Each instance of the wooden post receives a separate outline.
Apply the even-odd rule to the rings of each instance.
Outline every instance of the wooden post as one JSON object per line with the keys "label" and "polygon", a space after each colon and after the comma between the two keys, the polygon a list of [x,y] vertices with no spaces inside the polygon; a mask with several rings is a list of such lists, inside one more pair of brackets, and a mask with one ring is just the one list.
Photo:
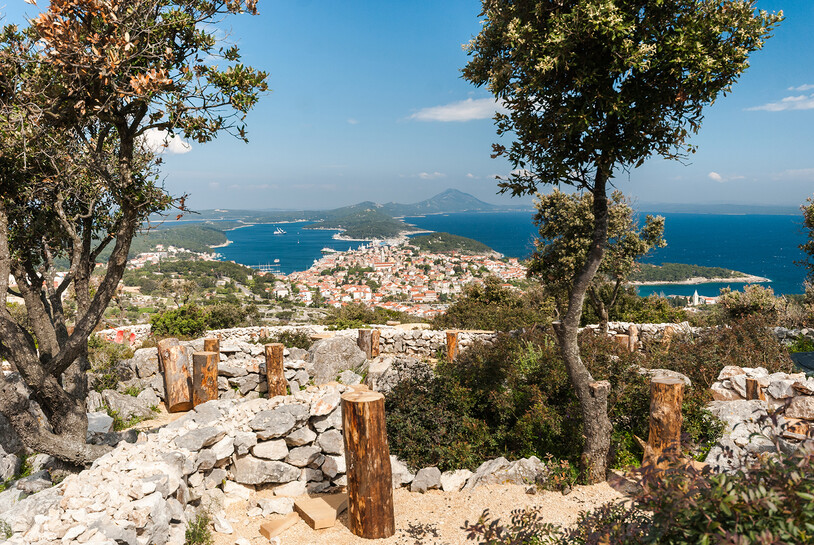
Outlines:
{"label": "wooden post", "polygon": [[446,333],[446,339],[447,361],[452,362],[457,356],[459,351],[458,344],[458,330],[447,330]]}
{"label": "wooden post", "polygon": [[191,393],[192,382],[189,357],[186,347],[180,345],[177,339],[170,338],[159,341],[159,359],[163,369],[166,405],[169,412],[189,411],[193,406]]}
{"label": "wooden post", "polygon": [[762,388],[758,380],[754,378],[746,378],[746,400],[766,400],[766,398]]}
{"label": "wooden post", "polygon": [[204,345],[203,352],[213,352],[217,353],[218,357],[216,361],[220,362],[220,340],[214,337],[212,338],[204,338]]}
{"label": "wooden post", "polygon": [[358,332],[357,344],[361,350],[365,352],[367,359],[372,359],[378,357],[380,353],[380,334],[379,330],[373,329],[359,329]]}
{"label": "wooden post", "polygon": [[617,343],[625,349],[629,350],[630,343],[630,339],[629,335],[625,334],[616,334],[614,337]]}
{"label": "wooden post", "polygon": [[665,350],[669,350],[670,345],[673,338],[675,334],[675,329],[671,326],[666,326],[663,332],[662,339],[662,345],[664,346]]}
{"label": "wooden post", "polygon": [[658,377],[651,380],[651,396],[649,434],[645,458],[645,463],[650,462],[656,463],[659,457],[667,450],[673,450],[676,455],[680,454],[680,438],[683,419],[681,410],[683,398],[684,383],[681,379],[666,377]]}
{"label": "wooden post", "polygon": [[265,344],[266,372],[268,387],[268,399],[280,395],[285,396],[287,393],[287,382],[284,375],[284,345],[280,343]]}
{"label": "wooden post", "polygon": [[634,353],[637,349],[639,340],[638,331],[637,325],[631,324],[628,329],[629,341],[629,351]]}
{"label": "wooden post", "polygon": [[349,499],[348,509],[349,529],[354,535],[369,539],[387,538],[395,534],[392,475],[386,431],[383,393],[367,391],[350,391],[341,396],[343,428]]}
{"label": "wooden post", "polygon": [[193,407],[211,400],[218,400],[218,386],[217,382],[218,372],[218,352],[205,351],[193,353],[193,386],[192,391]]}

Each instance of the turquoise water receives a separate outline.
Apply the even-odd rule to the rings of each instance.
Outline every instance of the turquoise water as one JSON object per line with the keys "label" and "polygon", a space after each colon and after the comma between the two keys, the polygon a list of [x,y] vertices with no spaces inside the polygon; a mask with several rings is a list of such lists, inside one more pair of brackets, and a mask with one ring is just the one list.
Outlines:
{"label": "turquoise water", "polygon": [[[768,285],[777,293],[803,293],[804,268],[793,263],[805,257],[798,247],[804,240],[801,216],[756,215],[663,214],[666,218],[665,237],[669,246],[656,251],[647,261],[653,263],[672,262],[724,267],[772,279]],[[225,259],[251,266],[270,264],[279,259],[279,272],[286,273],[309,268],[314,260],[321,257],[321,249],[326,246],[341,251],[360,246],[362,242],[337,241],[330,238],[335,231],[305,230],[306,223],[278,224],[288,233],[284,235],[274,235],[277,224],[256,225],[226,232],[227,236],[233,243],[217,250]],[[479,240],[507,256],[525,258],[532,254],[535,231],[530,212],[506,212],[502,213],[463,213],[405,218],[406,221],[424,229],[446,232]],[[656,293],[690,295],[697,289],[700,295],[715,296],[723,284],[703,284],[698,286],[647,286],[639,289],[642,294]],[[740,289],[743,284],[731,284],[732,289]]]}

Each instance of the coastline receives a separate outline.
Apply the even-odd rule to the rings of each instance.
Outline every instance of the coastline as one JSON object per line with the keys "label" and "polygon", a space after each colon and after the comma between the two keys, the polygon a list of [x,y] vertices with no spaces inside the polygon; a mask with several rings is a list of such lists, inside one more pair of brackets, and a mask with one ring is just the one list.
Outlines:
{"label": "coastline", "polygon": [[753,275],[747,275],[739,277],[715,278],[709,278],[695,277],[680,281],[639,281],[629,282],[628,285],[639,286],[681,285],[697,285],[715,283],[736,283],[743,284],[766,283],[772,282],[771,279]]}
{"label": "coastline", "polygon": [[211,245],[210,248],[214,249],[218,248],[222,248],[230,245],[234,242],[228,239],[227,239],[225,243],[217,245]]}

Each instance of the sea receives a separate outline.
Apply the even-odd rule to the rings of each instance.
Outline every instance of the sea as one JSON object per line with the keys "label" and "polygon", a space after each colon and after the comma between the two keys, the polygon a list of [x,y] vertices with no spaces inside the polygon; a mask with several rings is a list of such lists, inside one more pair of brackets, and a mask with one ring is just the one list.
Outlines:
{"label": "sea", "polygon": [[[666,247],[655,251],[644,261],[656,264],[667,262],[723,267],[770,279],[765,285],[772,288],[776,294],[795,294],[803,292],[804,268],[794,263],[805,258],[799,247],[805,240],[801,216],[783,215],[729,215],[664,213]],[[225,234],[232,243],[216,250],[225,258],[248,266],[271,265],[284,274],[309,268],[326,247],[341,251],[357,248],[365,242],[334,240],[332,231],[302,229],[309,224],[304,223],[262,224],[229,231]],[[422,229],[450,233],[475,239],[510,257],[526,258],[531,254],[536,231],[530,211],[517,212],[479,212],[440,214],[405,218],[406,222]],[[691,295],[697,290],[700,296],[716,296],[723,287],[742,289],[743,283],[721,284],[712,283],[693,285],[663,285],[639,287],[639,294]],[[278,226],[285,230],[285,234],[273,234]],[[658,213],[658,211],[641,211],[641,216]]]}

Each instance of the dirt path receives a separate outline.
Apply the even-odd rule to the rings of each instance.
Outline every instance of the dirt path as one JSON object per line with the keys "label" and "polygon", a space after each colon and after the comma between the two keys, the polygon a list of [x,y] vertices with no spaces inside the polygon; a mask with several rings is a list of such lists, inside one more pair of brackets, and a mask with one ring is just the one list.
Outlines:
{"label": "dirt path", "polygon": [[[526,487],[514,485],[483,486],[472,490],[453,493],[434,490],[425,494],[413,493],[403,488],[394,491],[396,534],[391,538],[379,540],[364,540],[351,534],[347,526],[347,513],[343,514],[332,528],[314,531],[301,520],[280,535],[281,545],[349,545],[363,543],[373,543],[385,545],[452,545],[469,543],[462,528],[465,521],[475,522],[484,509],[489,509],[493,517],[508,521],[513,510],[531,507],[539,510],[545,521],[565,526],[574,524],[580,511],[589,510],[610,501],[625,497],[605,483],[595,485],[577,487],[568,495],[552,492],[544,492],[533,495],[526,494]],[[252,545],[269,544],[259,533],[260,523],[282,517],[278,514],[268,518],[260,517],[250,518],[246,516],[247,501],[230,506],[226,514],[235,531],[230,535],[213,533],[215,545],[233,545],[238,538],[246,538]],[[273,496],[271,489],[257,492],[257,498]]]}

